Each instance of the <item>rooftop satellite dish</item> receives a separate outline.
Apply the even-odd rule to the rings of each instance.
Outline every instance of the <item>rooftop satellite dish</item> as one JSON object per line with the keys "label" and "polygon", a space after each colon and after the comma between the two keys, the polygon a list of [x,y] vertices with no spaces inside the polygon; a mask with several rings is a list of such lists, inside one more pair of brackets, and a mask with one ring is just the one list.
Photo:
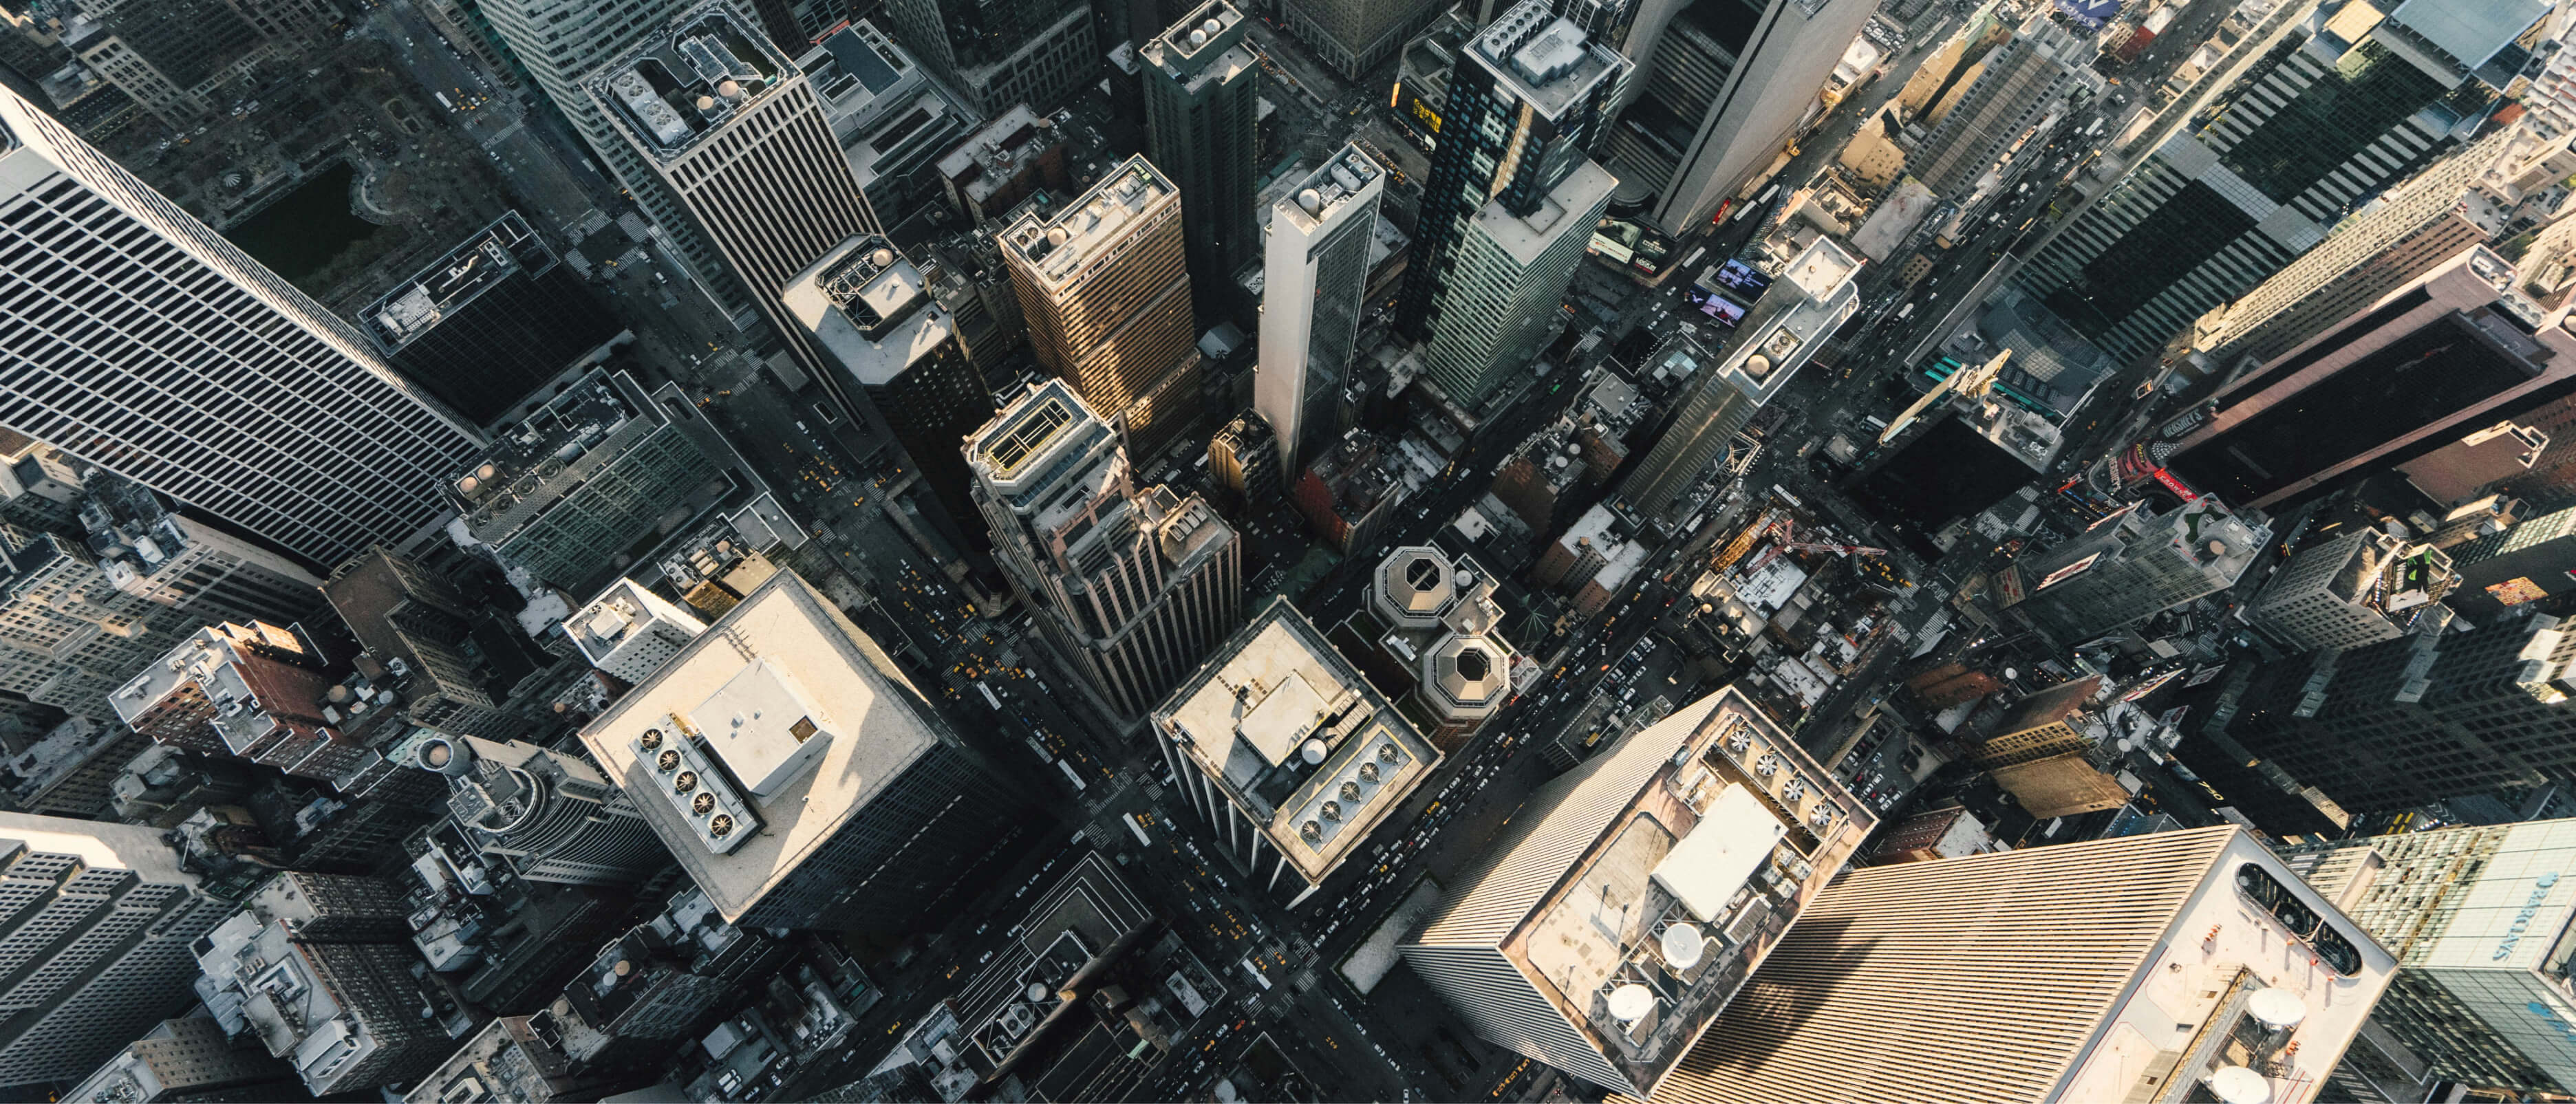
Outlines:
{"label": "rooftop satellite dish", "polygon": [[871,262],[881,268],[890,266],[896,258],[894,251],[889,248],[879,248],[871,254]]}
{"label": "rooftop satellite dish", "polygon": [[1070,237],[1063,227],[1059,226],[1048,229],[1046,237],[1051,245],[1063,245]]}
{"label": "rooftop satellite dish", "polygon": [[1204,46],[1207,41],[1206,31],[1193,29],[1189,37],[1190,44],[1193,48]]}
{"label": "rooftop satellite dish", "polygon": [[1300,747],[1300,756],[1308,765],[1320,765],[1326,757],[1328,749],[1321,740],[1309,739]]}
{"label": "rooftop satellite dish", "polygon": [[2004,678],[2008,681],[2018,679],[2017,669],[2010,667],[2006,667],[2003,672]]}
{"label": "rooftop satellite dish", "polygon": [[743,89],[737,81],[729,79],[718,84],[715,90],[717,94],[728,99],[739,98],[743,93]]}
{"label": "rooftop satellite dish", "polygon": [[1633,1023],[1641,1019],[1653,1010],[1655,1002],[1653,992],[1643,984],[1630,983],[1621,985],[1614,989],[1607,998],[1608,1010],[1613,1017],[1623,1023]]}
{"label": "rooftop satellite dish", "polygon": [[1025,999],[1031,1002],[1043,1002],[1047,995],[1047,987],[1042,983],[1033,981],[1027,985],[1024,993]]}
{"label": "rooftop satellite dish", "polygon": [[712,110],[716,105],[715,97],[707,95],[700,95],[694,102],[695,106],[702,111]]}
{"label": "rooftop satellite dish", "polygon": [[1664,959],[1674,970],[1687,970],[1699,963],[1704,955],[1706,939],[1698,927],[1685,923],[1677,923],[1667,928],[1659,938],[1659,948]]}
{"label": "rooftop satellite dish", "polygon": [[2268,1080],[2258,1073],[2246,1067],[2229,1065],[2214,1070],[2203,1079],[2208,1088],[2226,1104],[2269,1104],[2273,1096]]}
{"label": "rooftop satellite dish", "polygon": [[1302,210],[1311,216],[1320,214],[1322,204],[1320,194],[1316,189],[1308,188],[1300,191],[1296,197],[1296,201]]}
{"label": "rooftop satellite dish", "polygon": [[2265,1026],[2278,1030],[2293,1029],[2303,1021],[2307,1010],[2302,999],[2284,989],[2272,988],[2257,991],[2248,998],[2247,1012]]}

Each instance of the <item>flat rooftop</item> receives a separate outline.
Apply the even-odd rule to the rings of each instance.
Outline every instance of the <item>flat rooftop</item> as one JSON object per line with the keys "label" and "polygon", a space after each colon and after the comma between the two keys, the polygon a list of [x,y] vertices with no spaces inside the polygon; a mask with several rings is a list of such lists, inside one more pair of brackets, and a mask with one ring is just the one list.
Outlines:
{"label": "flat rooftop", "polygon": [[1496,79],[1551,122],[1565,118],[1597,86],[1616,77],[1629,63],[1616,52],[1594,42],[1572,21],[1554,14],[1546,0],[1521,0],[1468,43],[1468,53],[1492,72]]}
{"label": "flat rooftop", "polygon": [[1275,599],[1153,712],[1159,737],[1175,740],[1189,762],[1210,778],[1254,822],[1309,885],[1322,881],[1395,810],[1441,758],[1303,613],[1284,599]]}
{"label": "flat rooftop", "polygon": [[1181,201],[1176,186],[1142,155],[1134,155],[1105,173],[1100,182],[1060,209],[1053,219],[1043,219],[1033,212],[1025,212],[996,235],[1003,249],[1025,260],[1051,286],[1061,286],[1094,259],[1104,259],[1151,213]]}
{"label": "flat rooftop", "polygon": [[1513,215],[1499,200],[1486,202],[1474,217],[1474,227],[1502,247],[1515,261],[1524,266],[1533,265],[1548,246],[1565,234],[1580,233],[1588,237],[1594,228],[1590,221],[1578,218],[1576,213],[1593,211],[1618,184],[1614,176],[1598,164],[1587,159],[1577,166],[1542,200],[1537,210],[1526,216]]}
{"label": "flat rooftop", "polygon": [[[1018,509],[1029,499],[1051,495],[1066,479],[1118,440],[1115,431],[1088,408],[1066,382],[1051,378],[1004,409],[966,443],[966,456],[979,477],[987,486]],[[1049,501],[1049,513],[1073,508],[1077,501]],[[1103,493],[1103,488],[1094,485],[1093,494]]]}
{"label": "flat rooftop", "polygon": [[733,117],[774,93],[785,79],[797,73],[792,63],[775,49],[757,27],[741,22],[730,5],[717,0],[687,11],[596,70],[584,83],[585,90],[648,156],[667,162],[685,153]]}
{"label": "flat rooftop", "polygon": [[886,384],[954,337],[954,321],[935,303],[919,270],[880,235],[851,237],[787,283],[780,293],[782,303],[863,386]]}
{"label": "flat rooftop", "polygon": [[1334,219],[1340,210],[1373,196],[1379,189],[1370,187],[1383,173],[1383,167],[1355,144],[1347,144],[1294,186],[1275,207],[1273,220],[1287,219],[1287,225],[1310,235]]}
{"label": "flat rooftop", "polygon": [[509,211],[361,311],[360,320],[383,351],[392,355],[493,287],[522,272],[535,276],[551,269],[558,260],[517,211]]}
{"label": "flat rooftop", "polygon": [[595,469],[623,451],[624,443],[665,422],[631,381],[602,369],[593,369],[564,391],[533,410],[515,426],[501,431],[474,467],[458,475],[449,487],[475,539],[498,544],[539,516]]}
{"label": "flat rooftop", "polygon": [[[580,732],[584,744],[604,772],[629,793],[644,818],[728,923],[740,917],[833,836],[897,776],[942,740],[929,704],[877,645],[794,571],[779,571],[703,632],[647,682],[635,687]],[[735,780],[729,798],[747,807],[759,823],[753,834],[719,853],[677,803],[663,799],[666,774],[638,756],[637,742],[649,732],[661,733],[659,748],[673,748],[688,734],[698,734],[697,755],[722,763]],[[819,737],[827,741],[819,752],[803,752]],[[792,762],[801,751],[811,762]]]}

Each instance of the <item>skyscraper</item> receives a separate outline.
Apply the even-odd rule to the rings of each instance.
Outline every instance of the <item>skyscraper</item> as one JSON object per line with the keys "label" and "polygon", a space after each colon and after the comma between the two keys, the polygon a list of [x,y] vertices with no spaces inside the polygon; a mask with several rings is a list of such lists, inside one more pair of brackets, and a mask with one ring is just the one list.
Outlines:
{"label": "skyscraper", "polygon": [[2430,545],[2413,545],[2381,531],[2365,529],[2338,535],[2300,547],[2252,600],[2250,622],[2301,650],[2354,648],[2397,638],[2411,631],[2439,631],[2450,622],[2448,614],[2436,606],[2459,580],[2446,554]]}
{"label": "skyscraper", "polygon": [[[2437,449],[2522,408],[2565,396],[2576,383],[2576,335],[2563,326],[2569,304],[2545,307],[2516,290],[2517,268],[2483,246],[2473,246],[2296,349],[2240,378],[2219,394],[2213,415],[2178,441],[2166,467],[2194,488],[2262,509],[2290,505]],[[2531,269],[2554,263],[2535,249]]]}
{"label": "skyscraper", "polygon": [[339,682],[326,672],[324,660],[310,644],[287,628],[255,621],[200,629],[180,639],[164,656],[115,692],[111,701],[119,719],[155,741],[198,754],[235,757],[328,784],[376,763],[381,757],[358,732],[345,731],[341,721],[353,719],[344,707],[372,708],[342,687],[338,704],[328,698]]}
{"label": "skyscraper", "polygon": [[1011,0],[989,4],[952,0],[894,0],[886,10],[902,42],[987,117],[999,116],[1017,103],[1048,110],[1098,77],[1102,56],[1089,5],[1067,0]]}
{"label": "skyscraper", "polygon": [[2177,106],[2175,113],[2214,121],[2168,138],[2021,271],[2017,282],[2079,333],[2123,364],[2157,350],[2212,308],[2250,290],[2323,240],[2345,214],[2455,147],[2483,117],[2503,76],[2484,68],[2549,9],[2530,0],[2406,0],[2386,12],[2369,2],[2328,3],[2329,19],[2283,21],[2282,38],[2203,107]]}
{"label": "skyscraper", "polygon": [[1181,192],[1186,255],[1194,287],[1204,296],[1232,288],[1236,273],[1255,258],[1262,242],[1254,211],[1260,69],[1243,39],[1248,26],[1245,16],[1226,0],[1208,0],[1143,45],[1147,151],[1155,165],[1169,175]]}
{"label": "skyscraper", "polygon": [[877,645],[796,572],[780,570],[581,730],[583,744],[726,922],[742,927],[909,929],[1013,820],[1014,795]]}
{"label": "skyscraper", "polygon": [[[2314,868],[2308,877],[2320,892],[2340,897],[2350,918],[2394,953],[2398,967],[2395,980],[2371,1012],[2371,1019],[2424,1059],[2438,1078],[2522,1094],[2564,1094],[2576,1089],[2576,998],[2569,989],[2568,939],[2576,932],[2576,883],[2562,874],[2576,854],[2576,820],[2564,819],[2410,832],[2312,846],[2290,857]],[[2374,855],[2378,862],[2351,861],[2353,854]]]}
{"label": "skyscraper", "polygon": [[[2316,247],[2241,296],[2209,312],[2194,325],[2193,347],[2222,372],[2247,359],[2271,361],[2476,244],[2493,243],[2520,232],[2551,193],[2529,193],[2514,185],[2517,163],[2529,158],[2531,171],[2548,174],[2564,146],[2517,154],[2518,130],[2503,129],[2441,160],[2350,219]],[[2576,172],[2562,164],[2558,180]]]}
{"label": "skyscraper", "polygon": [[0,689],[24,699],[87,717],[103,717],[110,711],[109,695],[166,651],[173,639],[203,623],[201,619],[121,591],[81,545],[62,536],[0,527]]}
{"label": "skyscraper", "polygon": [[1441,760],[1438,752],[1304,614],[1283,598],[1273,598],[1267,608],[1211,653],[1207,661],[1153,710],[1151,735],[1191,809],[1206,821],[1221,847],[1271,893],[1295,893],[1289,908],[1305,901],[1393,815]]}
{"label": "skyscraper", "polygon": [[1907,159],[1907,170],[1937,195],[1962,202],[1982,175],[1993,168],[2005,149],[2024,138],[2050,109],[2061,107],[2091,58],[2092,47],[2056,18],[2053,10],[2043,10],[2027,19],[2010,38],[1985,56],[1980,73]]}
{"label": "skyscraper", "polygon": [[515,210],[506,213],[360,311],[360,323],[404,376],[477,424],[485,423],[619,333],[619,324]]}
{"label": "skyscraper", "polygon": [[224,919],[233,906],[202,891],[157,829],[0,812],[0,925],[0,1007],[0,1086],[16,1087],[83,1077],[186,1000],[198,971],[190,945]]}
{"label": "skyscraper", "polygon": [[1153,458],[1194,419],[1200,406],[1200,362],[1185,254],[1181,196],[1173,182],[1140,154],[1110,169],[1097,184],[1046,219],[1029,210],[996,234],[1039,364],[1074,387],[1089,408],[1116,423],[1137,455]]}
{"label": "skyscraper", "polygon": [[1672,420],[1622,485],[1620,493],[1637,515],[1659,521],[1727,452],[1735,436],[1860,305],[1857,278],[1863,262],[1821,235],[1761,294],[1718,354],[1697,365]]}
{"label": "skyscraper", "polygon": [[585,90],[582,83],[612,59],[648,36],[663,31],[678,15],[694,6],[690,0],[478,0],[472,5],[606,167],[607,172],[650,217],[656,246],[717,306],[738,319],[753,306],[755,292],[745,288],[673,190],[648,166],[647,153],[621,135],[608,109]]}
{"label": "skyscraper", "polygon": [[1460,407],[1476,407],[1537,350],[1616,181],[1586,158],[1628,62],[1550,9],[1546,0],[1523,0],[1468,42],[1450,79],[1441,141],[1435,149],[1397,317],[1404,334],[1426,340],[1427,375]]}
{"label": "skyscraper", "polygon": [[674,15],[583,79],[581,90],[675,197],[800,363],[842,395],[804,330],[778,298],[792,277],[851,236],[877,233],[877,220],[836,140],[818,95],[792,61],[775,49],[727,0],[708,0]]}
{"label": "skyscraper", "polygon": [[427,979],[406,919],[409,908],[399,887],[385,879],[289,871],[272,878],[196,945],[197,963],[206,973],[200,985],[217,1018],[234,1037],[249,1035],[272,1055],[289,1061],[310,1092],[321,1095],[370,1089],[420,1076],[443,1060],[451,1046],[438,1012],[437,984]]}
{"label": "skyscraper", "polygon": [[964,439],[991,419],[994,408],[988,384],[957,338],[954,317],[936,304],[918,269],[880,235],[847,240],[797,276],[782,291],[782,301],[818,346],[880,413],[955,526],[970,543],[980,545],[984,536],[969,494],[970,475],[962,453]]}
{"label": "skyscraper", "polygon": [[1181,498],[1165,487],[1137,488],[1117,433],[1061,381],[1049,381],[1015,401],[968,442],[967,455],[977,477],[975,494],[994,539],[996,559],[1049,642],[1082,674],[1098,709],[1122,722],[1139,717],[1206,657],[1242,622],[1241,551],[1234,532],[1198,495]]}
{"label": "skyscraper", "polygon": [[1439,0],[1395,0],[1380,4],[1369,0],[1282,0],[1283,24],[1319,59],[1349,79],[1356,80],[1400,49],[1407,38],[1438,17],[1444,6]]}
{"label": "skyscraper", "polygon": [[1665,232],[1680,236],[1701,226],[1786,144],[1876,5],[1864,0],[1707,0],[1703,2],[1641,10],[1618,45],[1640,68],[1602,154],[1621,183],[1621,202],[1651,200],[1650,219]]}
{"label": "skyscraper", "polygon": [[2219,714],[2228,738],[2356,813],[2392,811],[2450,797],[2535,786],[2576,773],[2576,712],[2566,701],[2576,682],[2576,638],[2548,616],[2519,617],[2516,611],[2489,618],[2474,632],[2422,633],[2340,652],[2327,650],[2284,662],[2256,665],[2232,712]]}
{"label": "skyscraper", "polygon": [[530,881],[566,884],[633,884],[668,867],[670,856],[644,820],[633,799],[585,761],[519,741],[499,742],[468,736],[435,736],[413,745],[413,765],[444,777],[450,786],[449,813],[465,838],[487,855],[500,857],[521,877]]}
{"label": "skyscraper", "polygon": [[1455,879],[1427,920],[1397,946],[1405,960],[1482,1038],[1603,1088],[1640,1098],[1653,1091],[1787,933],[1805,929],[1804,906],[1837,875],[1876,822],[1869,809],[1791,741],[1742,691],[1729,686],[1623,738],[1535,791],[1480,857]]}
{"label": "skyscraper", "polygon": [[2015,565],[2027,596],[2012,606],[2067,645],[2077,643],[2232,586],[2257,559],[2270,535],[2269,523],[2239,516],[2212,498],[2202,497],[2158,515],[2141,502],[2096,522],[2090,529],[2040,554],[2030,566]]}
{"label": "skyscraper", "polygon": [[0,178],[0,252],[17,259],[0,270],[7,361],[0,363],[0,423],[180,500],[317,566],[336,562],[374,542],[410,539],[440,514],[437,479],[480,446],[479,432],[401,378],[360,334],[13,93],[0,91]]}
{"label": "skyscraper", "polygon": [[1653,1094],[1657,1102],[1724,1104],[1820,1099],[1939,1101],[2212,1100],[2303,1104],[2314,1099],[2395,972],[2393,957],[2247,832],[2233,825],[1860,869],[1814,897],[1739,994]]}
{"label": "skyscraper", "polygon": [[1277,436],[1277,457],[1283,471],[1300,471],[1299,464],[1328,448],[1338,426],[1336,414],[1353,360],[1371,250],[1384,183],[1382,167],[1355,144],[1346,144],[1273,206],[1264,249],[1264,282],[1254,406]]}
{"label": "skyscraper", "polygon": [[215,1019],[192,1016],[166,1020],[126,1047],[60,1099],[66,1101],[117,1101],[129,1104],[160,1104],[165,1101],[284,1099],[292,1094],[293,1073],[284,1063],[257,1051],[232,1047]]}

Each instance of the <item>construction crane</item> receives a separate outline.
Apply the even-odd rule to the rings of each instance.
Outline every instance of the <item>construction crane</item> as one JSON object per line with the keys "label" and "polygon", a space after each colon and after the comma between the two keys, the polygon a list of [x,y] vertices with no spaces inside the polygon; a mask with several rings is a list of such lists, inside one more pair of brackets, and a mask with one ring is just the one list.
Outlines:
{"label": "construction crane", "polygon": [[1793,521],[1782,519],[1774,524],[1764,535],[1778,537],[1778,541],[1770,546],[1745,569],[1745,575],[1749,577],[1766,567],[1781,554],[1788,551],[1829,552],[1847,556],[1884,557],[1888,550],[1874,547],[1830,542],[1797,541]]}

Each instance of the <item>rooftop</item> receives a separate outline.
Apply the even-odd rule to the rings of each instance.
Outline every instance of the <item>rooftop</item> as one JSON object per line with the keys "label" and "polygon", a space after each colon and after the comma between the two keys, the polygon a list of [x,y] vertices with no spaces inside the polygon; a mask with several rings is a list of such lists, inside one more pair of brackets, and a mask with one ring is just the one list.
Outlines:
{"label": "rooftop", "polygon": [[761,101],[797,70],[757,28],[742,24],[730,4],[715,0],[690,10],[598,69],[584,83],[588,92],[648,155],[667,161],[685,153],[739,112]]}
{"label": "rooftop", "polygon": [[879,794],[892,779],[941,740],[939,723],[920,694],[879,647],[796,573],[781,570],[582,730],[582,740],[605,774],[633,795],[639,812],[728,922],[742,915]]}
{"label": "rooftop", "polygon": [[532,412],[515,427],[495,433],[491,447],[473,469],[459,475],[450,486],[470,534],[483,543],[500,543],[537,518],[569,491],[624,451],[625,445],[667,422],[625,375],[595,369]]}
{"label": "rooftop", "polygon": [[919,270],[881,235],[851,237],[788,283],[779,295],[783,304],[863,386],[886,384],[953,337],[954,324],[932,297]]}
{"label": "rooftop", "polygon": [[1829,239],[1820,237],[1791,261],[1780,278],[1761,294],[1727,342],[1718,358],[1724,373],[1756,402],[1768,402],[1834,330],[1859,309],[1856,277],[1863,263]]}
{"label": "rooftop", "polygon": [[1023,102],[1000,114],[939,160],[938,169],[949,181],[964,181],[968,194],[979,201],[988,198],[1035,163],[1040,156],[1061,143],[1053,119],[1036,114]]}
{"label": "rooftop", "polygon": [[[1018,506],[1026,499],[1050,495],[1079,465],[1092,464],[1106,451],[1118,447],[1118,435],[1061,380],[1050,379],[1006,408],[966,443],[967,458],[985,485]],[[1049,513],[1070,508],[1081,500],[1049,499]],[[1105,493],[1093,480],[1084,482],[1090,494]],[[1096,463],[1093,470],[1106,473],[1109,465]]]}
{"label": "rooftop", "polygon": [[1550,121],[1562,120],[1597,85],[1614,79],[1630,64],[1614,51],[1591,41],[1582,29],[1564,17],[1553,14],[1547,0],[1522,0],[1469,41],[1468,51],[1493,72],[1497,80]]}
{"label": "rooftop", "polygon": [[1289,225],[1303,233],[1313,233],[1332,219],[1335,212],[1348,205],[1363,201],[1364,194],[1375,191],[1370,186],[1382,174],[1382,166],[1355,144],[1346,144],[1298,184],[1274,209],[1273,219],[1287,219]]}
{"label": "rooftop", "polygon": [[1127,232],[1163,206],[1180,204],[1177,187],[1140,153],[1111,169],[1095,186],[1061,208],[1053,219],[1043,219],[1033,212],[1024,213],[997,234],[1006,252],[1022,256],[1049,285],[1061,286],[1092,261],[1107,259]]}
{"label": "rooftop", "polygon": [[1440,756],[1302,613],[1284,599],[1276,599],[1153,712],[1154,727],[1227,794],[1309,884],[1319,883],[1389,815],[1439,760]]}
{"label": "rooftop", "polygon": [[1527,216],[1512,215],[1498,200],[1485,203],[1474,217],[1475,228],[1492,239],[1522,266],[1533,265],[1548,245],[1567,233],[1590,233],[1590,227],[1576,227],[1569,224],[1569,212],[1594,210],[1617,185],[1615,177],[1597,163],[1588,160],[1575,167],[1540,203],[1538,209]]}
{"label": "rooftop", "polygon": [[555,266],[557,259],[516,210],[508,212],[359,312],[360,322],[384,353],[393,354],[490,289],[517,274],[540,275]]}

